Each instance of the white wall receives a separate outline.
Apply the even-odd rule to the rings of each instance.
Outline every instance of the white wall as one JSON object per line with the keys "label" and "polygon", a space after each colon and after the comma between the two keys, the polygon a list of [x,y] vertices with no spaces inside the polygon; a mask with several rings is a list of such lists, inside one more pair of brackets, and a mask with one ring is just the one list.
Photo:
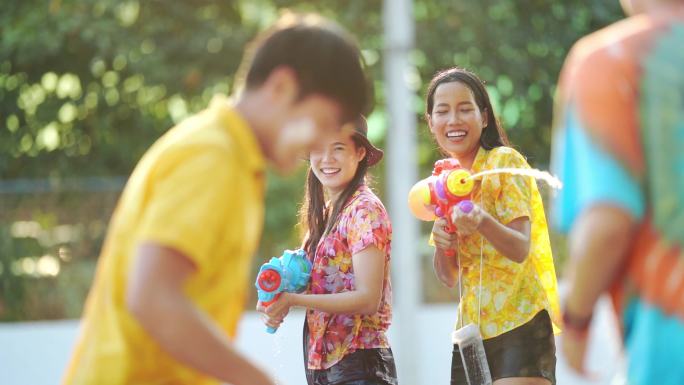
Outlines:
{"label": "white wall", "polygon": [[[58,384],[70,354],[78,330],[78,320],[62,321],[0,324],[0,385],[49,385]],[[279,377],[279,385],[300,385],[305,384],[301,346],[301,330],[304,312],[293,311],[276,335],[270,335],[264,332],[259,316],[254,312],[247,313],[241,322],[237,344],[249,357],[269,368]],[[420,307],[417,317],[417,326],[415,331],[419,337],[419,348],[413,356],[415,361],[402,362],[397,358],[397,365],[412,367],[418,362],[420,385],[449,384],[450,362],[451,356],[450,334],[454,316],[454,305],[425,305]],[[589,359],[589,367],[599,375],[600,380],[592,382],[583,381],[571,375],[560,356],[557,372],[559,385],[616,384],[610,381],[621,362],[618,356],[617,336],[613,318],[607,311],[608,303],[604,300],[597,311]],[[402,348],[395,341],[399,340],[391,330],[390,337],[395,352]]]}

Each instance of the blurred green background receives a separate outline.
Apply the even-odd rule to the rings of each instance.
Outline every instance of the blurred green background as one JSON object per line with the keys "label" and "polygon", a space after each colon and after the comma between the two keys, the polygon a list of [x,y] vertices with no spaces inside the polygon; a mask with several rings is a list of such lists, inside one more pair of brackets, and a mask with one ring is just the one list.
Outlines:
{"label": "blurred green background", "polygon": [[[375,85],[375,109],[369,120],[371,138],[382,147],[393,129],[386,125],[384,102],[382,0],[316,1],[260,0],[206,1],[8,0],[0,8],[0,321],[72,318],[80,315],[110,216],[128,174],[149,145],[175,123],[204,107],[214,93],[230,93],[245,42],[277,17],[280,9],[318,12],[336,20],[356,34]],[[415,92],[415,110],[418,121],[420,174],[427,175],[438,154],[422,118],[426,84],[438,69],[457,64],[477,72],[486,82],[496,110],[516,148],[524,152],[533,166],[548,170],[552,101],[559,70],[571,44],[582,35],[622,18],[618,2],[521,0],[414,0],[416,39],[411,58],[416,71],[408,79]],[[285,249],[297,246],[296,213],[301,199],[304,170],[287,180],[270,174],[267,197],[267,212],[263,239],[254,267]],[[418,257],[423,263],[424,301],[431,302],[454,300],[454,295],[437,284],[431,271],[430,250],[425,244]],[[376,191],[384,197],[384,165],[374,169]],[[564,258],[562,238],[552,233],[558,270]],[[426,236],[430,226],[423,223],[423,231]]]}

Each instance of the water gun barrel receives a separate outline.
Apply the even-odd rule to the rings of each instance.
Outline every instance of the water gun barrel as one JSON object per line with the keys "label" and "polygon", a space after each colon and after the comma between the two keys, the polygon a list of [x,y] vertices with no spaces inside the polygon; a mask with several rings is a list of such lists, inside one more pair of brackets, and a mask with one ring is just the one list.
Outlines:
{"label": "water gun barrel", "polygon": [[468,177],[472,175],[468,170],[464,169],[457,169],[450,172],[446,177],[446,188],[447,192],[453,196],[458,197],[466,197],[470,195],[474,186],[474,181]]}
{"label": "water gun barrel", "polygon": [[275,269],[266,267],[266,268],[261,270],[258,276],[257,281],[258,288],[264,292],[269,293],[273,292],[279,289],[281,284],[282,280],[280,272]]}

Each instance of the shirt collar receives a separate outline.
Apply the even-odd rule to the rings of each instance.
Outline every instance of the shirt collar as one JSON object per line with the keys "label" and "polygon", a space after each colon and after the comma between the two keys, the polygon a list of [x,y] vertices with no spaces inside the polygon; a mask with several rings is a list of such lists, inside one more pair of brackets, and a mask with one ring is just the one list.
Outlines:
{"label": "shirt collar", "polygon": [[475,158],[471,167],[471,172],[476,173],[482,171],[485,165],[487,157],[487,155],[489,151],[480,146],[477,153]]}

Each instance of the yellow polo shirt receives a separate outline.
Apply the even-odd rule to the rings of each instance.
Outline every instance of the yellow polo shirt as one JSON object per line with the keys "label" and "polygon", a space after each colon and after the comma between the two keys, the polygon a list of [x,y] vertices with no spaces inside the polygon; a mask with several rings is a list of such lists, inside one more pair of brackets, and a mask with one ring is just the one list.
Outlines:
{"label": "yellow polo shirt", "polygon": [[[481,335],[486,339],[498,336],[528,322],[541,310],[547,310],[554,325],[554,331],[559,333],[560,317],[558,289],[543,202],[534,178],[507,174],[495,174],[476,179],[470,198],[504,226],[519,217],[528,217],[531,223],[529,256],[521,263],[514,262],[503,255],[479,233],[459,237],[458,252],[462,268],[462,297],[455,327],[457,329],[470,323],[479,324]],[[488,151],[480,147],[472,166],[473,173],[491,169],[510,168],[530,169],[529,165],[523,156],[512,148],[501,146]],[[480,257],[482,253],[482,290],[480,296]]]}
{"label": "yellow polo shirt", "polygon": [[176,361],[158,346],[131,315],[125,305],[126,290],[136,248],[143,242],[152,242],[175,249],[190,258],[197,265],[197,271],[184,286],[187,296],[231,337],[235,335],[236,327],[241,314],[248,285],[250,261],[258,243],[263,223],[264,169],[265,163],[259,146],[248,125],[232,108],[226,97],[215,97],[207,109],[183,121],[160,138],[147,152],[136,167],[125,188],[113,215],[99,261],[94,282],[87,301],[79,338],[63,384],[213,384],[217,382]]}

